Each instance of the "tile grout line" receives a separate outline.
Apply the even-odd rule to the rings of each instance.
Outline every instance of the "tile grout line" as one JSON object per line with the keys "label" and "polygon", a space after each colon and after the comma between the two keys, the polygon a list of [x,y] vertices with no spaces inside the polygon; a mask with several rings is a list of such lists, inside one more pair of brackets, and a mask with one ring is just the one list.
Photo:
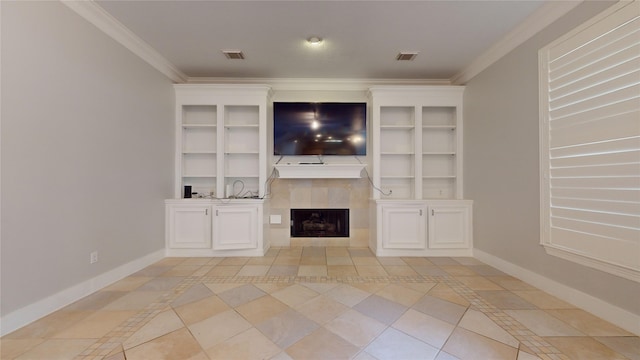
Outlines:
{"label": "tile grout line", "polygon": [[480,296],[472,289],[452,277],[445,277],[444,283],[450,287],[458,294],[466,299],[470,303],[470,307],[481,312],[513,337],[520,343],[526,346],[538,356],[543,356],[542,359],[547,359],[570,360],[570,358],[565,355],[541,337],[537,335],[519,322],[498,308],[494,306]]}
{"label": "tile grout line", "polygon": [[470,303],[470,307],[483,313],[518,341],[543,359],[564,360],[569,360],[569,358],[539,336],[535,334],[510,316],[486,301],[473,290],[450,275],[440,276],[419,275],[371,276],[277,276],[273,275],[255,276],[215,276],[203,274],[186,276],[177,286],[169,290],[142,310],[113,329],[82,352],[75,359],[79,360],[102,359],[111,353],[156,316],[170,307],[170,303],[186,292],[192,285],[211,283],[237,283],[241,284],[264,283],[281,283],[285,284],[306,283],[334,283],[347,284],[370,283],[416,283],[429,282],[444,283]]}

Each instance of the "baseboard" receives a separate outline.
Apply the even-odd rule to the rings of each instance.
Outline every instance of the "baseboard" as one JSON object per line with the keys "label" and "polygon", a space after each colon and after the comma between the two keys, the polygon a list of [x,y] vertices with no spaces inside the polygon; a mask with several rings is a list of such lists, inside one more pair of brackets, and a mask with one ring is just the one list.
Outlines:
{"label": "baseboard", "polygon": [[66,289],[48,297],[5,315],[0,318],[0,336],[6,335],[47,315],[97,291],[152,264],[164,258],[166,250],[162,249],[137,259]]}
{"label": "baseboard", "polygon": [[640,336],[640,315],[635,314],[604,301],[600,299],[560,283],[500,258],[477,249],[474,249],[474,257],[481,261],[530,284],[577,307],[589,312],[626,330]]}

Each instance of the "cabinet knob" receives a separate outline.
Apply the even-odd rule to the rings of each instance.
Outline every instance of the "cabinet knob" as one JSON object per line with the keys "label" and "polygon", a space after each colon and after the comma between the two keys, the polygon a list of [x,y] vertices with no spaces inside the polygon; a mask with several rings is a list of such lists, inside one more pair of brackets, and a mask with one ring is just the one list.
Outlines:
{"label": "cabinet knob", "polygon": [[205,215],[208,216],[208,209],[205,209]]}
{"label": "cabinet knob", "polygon": [[434,209],[432,209],[431,214],[432,212],[432,216],[434,216]]}
{"label": "cabinet knob", "polygon": [[423,211],[421,208],[419,211],[419,215],[422,216],[423,215]]}

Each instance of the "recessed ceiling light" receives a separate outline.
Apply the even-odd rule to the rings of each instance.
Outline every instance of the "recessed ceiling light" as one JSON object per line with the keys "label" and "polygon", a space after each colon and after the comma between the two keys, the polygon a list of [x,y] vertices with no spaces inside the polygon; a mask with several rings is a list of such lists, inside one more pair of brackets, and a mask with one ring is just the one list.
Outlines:
{"label": "recessed ceiling light", "polygon": [[309,38],[308,37],[307,41],[310,45],[314,46],[318,46],[322,44],[323,40],[322,38],[315,36],[313,36]]}
{"label": "recessed ceiling light", "polygon": [[396,56],[396,60],[401,61],[411,61],[415,59],[418,53],[419,52],[401,52]]}
{"label": "recessed ceiling light", "polygon": [[245,57],[241,50],[222,50],[222,51],[228,59],[245,59]]}

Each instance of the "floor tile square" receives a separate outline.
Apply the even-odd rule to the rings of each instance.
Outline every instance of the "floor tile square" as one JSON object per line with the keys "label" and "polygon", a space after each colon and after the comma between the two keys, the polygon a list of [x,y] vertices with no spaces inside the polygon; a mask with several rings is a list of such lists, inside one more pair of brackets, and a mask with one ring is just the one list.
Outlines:
{"label": "floor tile square", "polygon": [[369,354],[380,360],[415,359],[434,359],[440,350],[417,339],[392,328],[388,328],[364,350]]}
{"label": "floor tile square", "polygon": [[590,336],[634,336],[630,332],[626,331],[583,310],[579,309],[555,309],[551,310],[545,310],[546,313],[554,317],[563,321],[573,327]]}
{"label": "floor tile square", "polygon": [[55,334],[52,338],[81,339],[100,339],[110,331],[137,313],[137,311],[133,311],[99,311],[93,312],[88,316],[66,329]]}
{"label": "floor tile square", "polygon": [[232,309],[188,326],[191,333],[202,347],[203,349],[207,349],[228,339],[235,335],[247,330],[251,328],[251,324],[234,311]]}
{"label": "floor tile square", "polygon": [[177,307],[193,302],[206,298],[213,295],[213,292],[207,287],[201,283],[192,286],[170,304],[174,307]]}
{"label": "floor tile square", "polygon": [[387,327],[386,325],[370,317],[366,316],[355,310],[348,310],[348,311],[326,324],[325,328],[347,340],[352,344],[359,347],[363,347],[367,345]]}
{"label": "floor tile square", "polygon": [[456,326],[435,318],[412,309],[410,309],[393,324],[393,327],[426,343],[439,349],[443,346],[446,341],[455,328]]}
{"label": "floor tile square", "polygon": [[298,269],[298,276],[326,276],[328,275],[327,270],[327,266],[325,265],[300,265]]}
{"label": "floor tile square", "polygon": [[589,360],[598,360],[602,359],[613,360],[621,360],[627,358],[621,354],[616,352],[610,348],[590,337],[548,337],[544,339],[572,359]]}
{"label": "floor tile square", "polygon": [[354,264],[350,256],[345,256],[343,257],[327,257],[326,260],[326,264],[330,266],[333,265],[352,265]]}
{"label": "floor tile square", "polygon": [[323,257],[304,257],[304,256],[300,258],[300,265],[327,265],[327,258]]}
{"label": "floor tile square", "polygon": [[273,317],[290,309],[288,306],[275,298],[271,296],[264,296],[247,303],[246,303],[235,308],[235,310],[243,316],[247,320],[254,325],[261,323]]}
{"label": "floor tile square", "polygon": [[244,265],[236,275],[237,276],[263,276],[267,274],[270,269],[270,265]]}
{"label": "floor tile square", "polygon": [[330,359],[348,359],[353,357],[360,349],[347,341],[327,330],[322,327],[314,332],[287,348],[286,351],[292,358],[297,359],[321,360]]}
{"label": "floor tile square", "polygon": [[383,266],[379,265],[356,265],[356,269],[360,277],[361,276],[365,277],[372,276],[388,276],[388,275]]}
{"label": "floor tile square", "polygon": [[269,270],[267,274],[269,276],[296,276],[298,273],[298,265],[272,265]]}
{"label": "floor tile square", "polygon": [[541,336],[584,336],[585,334],[566,323],[550,315],[543,310],[505,310],[506,313],[538,335]]}
{"label": "floor tile square", "polygon": [[419,274],[411,267],[407,265],[383,265],[383,267],[389,276],[414,276]]}
{"label": "floor tile square", "polygon": [[370,293],[354,287],[347,284],[342,284],[327,292],[325,295],[347,306],[352,307],[372,295]]}
{"label": "floor tile square", "polygon": [[212,359],[267,359],[279,353],[281,349],[256,329],[252,328],[234,336],[229,339],[206,350],[208,356]]}
{"label": "floor tile square", "polygon": [[286,348],[293,344],[307,335],[316,330],[319,325],[291,308],[257,325],[256,328],[261,331],[264,335],[281,348]]}
{"label": "floor tile square", "polygon": [[291,307],[295,307],[319,295],[317,292],[306,287],[296,284],[277,291],[271,294],[272,296]]}
{"label": "floor tile square", "polygon": [[640,360],[640,337],[636,336],[631,337],[625,336],[626,337],[616,336],[610,336],[606,337],[595,337],[596,340],[602,343],[608,347],[625,356],[632,360]]}
{"label": "floor tile square", "polygon": [[206,319],[231,309],[228,305],[221,300],[218,296],[211,296],[200,300],[176,307],[174,309],[186,325],[190,325]]}
{"label": "floor tile square", "polygon": [[349,309],[350,308],[330,298],[323,295],[320,295],[296,307],[296,310],[304,315],[308,318],[322,325],[334,319]]}
{"label": "floor tile square", "polygon": [[414,309],[426,314],[455,325],[463,315],[466,310],[466,307],[428,295],[426,295],[413,306]]}
{"label": "floor tile square", "polygon": [[461,359],[480,359],[511,360],[515,359],[518,353],[517,349],[475,333],[461,328],[456,328],[442,349],[447,352]]}
{"label": "floor tile square", "polygon": [[16,358],[20,360],[25,359],[72,359],[81,353],[85,349],[95,343],[96,339],[47,339]]}
{"label": "floor tile square", "polygon": [[184,280],[184,277],[159,277],[145,283],[145,284],[141,286],[136,290],[143,291],[163,291],[172,289],[178,285],[178,284]]}
{"label": "floor tile square", "polygon": [[528,302],[522,298],[509,291],[503,290],[497,291],[477,291],[476,293],[483,298],[496,307],[500,309],[537,309],[536,306]]}
{"label": "floor tile square", "polygon": [[160,313],[143,326],[124,342],[122,345],[124,349],[129,349],[182,328],[185,326],[181,319],[176,314],[173,310],[168,310]]}
{"label": "floor tile square", "polygon": [[371,295],[353,307],[356,310],[365,315],[375,319],[383,324],[390,325],[400,317],[407,309],[407,307],[392,301],[386,299],[377,295]]}
{"label": "floor tile square", "polygon": [[349,277],[358,276],[358,273],[354,265],[327,265],[327,275],[331,277]]}
{"label": "floor tile square", "polygon": [[202,350],[200,346],[186,328],[176,331],[142,344],[126,351],[126,360],[132,360],[155,359],[160,360],[183,359],[188,359],[199,354]]}
{"label": "floor tile square", "polygon": [[266,295],[266,293],[251,284],[247,284],[240,287],[234,288],[223,292],[218,295],[221,299],[231,307],[235,307],[246,303]]}
{"label": "floor tile square", "polygon": [[239,272],[242,267],[242,265],[217,265],[206,275],[213,276],[234,276]]}
{"label": "floor tile square", "polygon": [[377,295],[400,304],[409,307],[414,304],[423,297],[424,293],[396,284],[390,284],[375,294]]}

